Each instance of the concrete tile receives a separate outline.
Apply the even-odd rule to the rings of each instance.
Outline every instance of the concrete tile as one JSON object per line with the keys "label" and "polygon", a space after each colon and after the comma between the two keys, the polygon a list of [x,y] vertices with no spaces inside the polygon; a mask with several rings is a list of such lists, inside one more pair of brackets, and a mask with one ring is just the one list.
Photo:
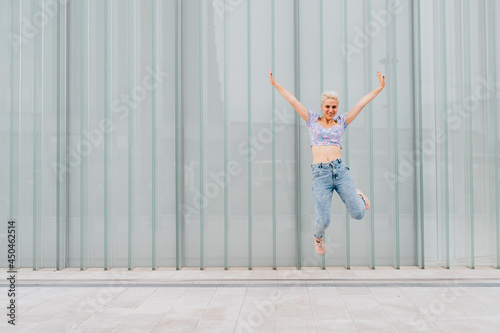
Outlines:
{"label": "concrete tile", "polygon": [[190,288],[183,293],[183,294],[172,308],[193,308],[204,309],[208,304],[218,288]]}
{"label": "concrete tile", "polygon": [[248,333],[255,332],[272,333],[276,332],[276,325],[275,318],[267,318],[261,315],[261,316],[256,315],[249,318],[239,318],[234,328],[234,332],[239,333],[244,333],[242,332]]}
{"label": "concrete tile", "polygon": [[132,313],[119,322],[117,326],[114,328],[113,332],[149,332],[164,318],[164,314],[142,314]]}
{"label": "concrete tile", "polygon": [[138,314],[142,313],[146,314],[151,313],[151,314],[155,313],[164,314],[168,312],[171,308],[182,296],[186,292],[187,288],[157,288],[154,293],[153,293],[139,305],[135,308],[134,313]]}
{"label": "concrete tile", "polygon": [[416,304],[417,308],[422,312],[433,319],[442,317],[447,318],[450,320],[458,320],[462,319],[464,315],[451,306],[449,303],[430,302],[426,304]]}
{"label": "concrete tile", "polygon": [[397,327],[399,331],[404,332],[412,333],[433,332],[441,332],[441,329],[436,326],[430,318],[425,317],[421,317],[417,315],[418,316],[411,316],[406,319],[401,318],[396,320],[393,319],[393,324]]}
{"label": "concrete tile", "polygon": [[351,319],[337,320],[317,320],[316,318],[315,323],[316,332],[334,332],[351,333],[358,332],[355,324]]}
{"label": "concrete tile", "polygon": [[[483,330],[473,322],[468,320],[449,320],[442,318],[439,320],[434,320],[434,324],[440,329],[445,332],[464,333],[475,332],[479,332]],[[500,326],[497,326],[497,330],[498,328]]]}
{"label": "concrete tile", "polygon": [[293,322],[298,318],[302,319],[303,322],[296,327],[304,327],[303,323],[308,322],[307,326],[314,326],[314,319],[312,309],[309,300],[308,292],[306,288],[299,288],[301,289],[285,290],[278,289],[276,309],[276,320],[277,330],[281,327],[288,327],[289,322]]}
{"label": "concrete tile", "polygon": [[157,288],[155,287],[148,287],[140,288],[134,287],[136,288],[127,288],[121,293],[106,305],[107,308],[130,308],[134,309],[145,301]]}
{"label": "concrete tile", "polygon": [[390,319],[379,303],[377,301],[374,296],[370,295],[342,295],[347,308],[351,316],[355,322],[355,324],[357,320],[371,320],[386,321],[390,321]]}
{"label": "concrete tile", "polygon": [[85,322],[73,327],[75,328],[71,331],[74,332],[84,332],[101,333],[105,333],[112,332],[115,327],[116,327],[117,323],[115,322]]}
{"label": "concrete tile", "polygon": [[49,333],[56,332],[70,332],[75,331],[75,329],[81,321],[77,321],[55,320],[51,319],[36,327],[32,332],[45,332]]}
{"label": "concrete tile", "polygon": [[309,300],[312,312],[316,322],[327,320],[328,321],[332,320],[335,321],[351,320],[350,314],[348,312],[343,299],[337,288],[308,288],[309,296]]}
{"label": "concrete tile", "polygon": [[222,321],[211,321],[200,319],[200,320],[195,327],[193,331],[194,332],[198,333],[211,332],[218,332],[223,333],[225,332],[230,333],[234,332],[236,324],[236,319],[234,322]]}
{"label": "concrete tile", "polygon": [[174,314],[168,314],[160,320],[157,324],[153,329],[152,332],[170,332],[174,333],[183,332],[192,332],[196,326],[201,315],[201,312],[198,317],[194,312],[192,316],[184,317],[180,317]]}
{"label": "concrete tile", "polygon": [[106,323],[114,323],[116,327],[116,324],[124,318],[133,312],[133,309],[125,308],[108,308],[104,307],[87,318],[82,324],[89,323],[97,323],[101,322]]}
{"label": "concrete tile", "polygon": [[478,327],[485,332],[497,333],[498,331],[500,320],[500,315],[495,315],[497,316],[490,316],[484,317],[486,316],[476,317],[469,317],[468,319]]}
{"label": "concrete tile", "polygon": [[308,332],[315,331],[315,325],[314,318],[311,316],[291,317],[282,317],[276,316],[276,332]]}
{"label": "concrete tile", "polygon": [[[269,288],[262,289],[258,288],[248,288],[247,292],[243,301],[239,314],[235,329],[235,332],[256,332],[267,331],[274,332],[276,324],[277,294],[277,289],[268,290]],[[252,294],[254,295],[248,295],[253,291],[258,291]]]}
{"label": "concrete tile", "polygon": [[485,316],[493,316],[500,313],[500,300],[496,299],[493,303],[489,303],[489,305],[483,301],[479,301],[479,300],[471,296],[461,296],[463,297],[451,298],[449,299],[450,305],[458,312],[468,316],[480,315]]}
{"label": "concrete tile", "polygon": [[370,332],[382,332],[386,333],[393,332],[400,332],[396,325],[392,321],[378,320],[354,320],[357,329],[359,333]]}
{"label": "concrete tile", "polygon": [[333,302],[323,301],[321,305],[315,304],[311,304],[313,316],[316,322],[325,321],[332,321],[353,320],[348,310],[343,302]]}
{"label": "concrete tile", "polygon": [[240,307],[231,307],[219,305],[215,306],[210,306],[204,309],[203,313],[200,320],[217,321],[224,321],[224,319],[236,322],[240,312]]}

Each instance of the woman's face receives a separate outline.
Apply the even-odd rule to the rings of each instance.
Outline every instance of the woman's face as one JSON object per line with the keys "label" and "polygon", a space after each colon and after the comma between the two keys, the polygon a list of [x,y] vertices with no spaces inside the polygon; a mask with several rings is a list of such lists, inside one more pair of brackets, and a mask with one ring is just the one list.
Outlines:
{"label": "woman's face", "polygon": [[335,99],[326,99],[322,105],[321,108],[323,112],[323,116],[328,120],[333,119],[337,112],[338,105],[338,101]]}

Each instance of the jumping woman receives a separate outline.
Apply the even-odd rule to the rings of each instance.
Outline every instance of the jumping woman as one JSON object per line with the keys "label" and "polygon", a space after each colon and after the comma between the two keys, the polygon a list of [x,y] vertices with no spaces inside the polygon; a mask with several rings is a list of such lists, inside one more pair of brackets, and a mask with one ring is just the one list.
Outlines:
{"label": "jumping woman", "polygon": [[270,82],[287,101],[292,105],[299,115],[306,123],[309,129],[313,161],[311,165],[312,171],[312,188],[315,205],[316,220],[315,225],[315,249],[320,255],[324,255],[325,247],[323,240],[324,233],[330,222],[330,210],[333,191],[336,190],[341,199],[346,206],[352,218],[359,220],[363,218],[366,210],[370,209],[370,201],[360,190],[356,188],[348,167],[341,158],[342,136],[347,127],[357,116],[363,108],[381,92],[385,85],[385,76],[377,72],[379,86],[356,103],[349,112],[339,115],[334,119],[338,111],[338,95],[332,91],[326,91],[321,94],[321,109],[324,115],[320,117],[309,108],[305,108],[296,98],[296,97],[276,82],[272,75],[272,68],[270,74]]}

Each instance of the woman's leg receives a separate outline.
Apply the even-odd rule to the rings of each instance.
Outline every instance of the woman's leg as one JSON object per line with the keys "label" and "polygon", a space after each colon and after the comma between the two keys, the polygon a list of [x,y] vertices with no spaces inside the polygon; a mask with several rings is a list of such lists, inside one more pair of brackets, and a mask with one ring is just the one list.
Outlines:
{"label": "woman's leg", "polygon": [[313,170],[312,188],[315,206],[316,218],[314,230],[315,230],[314,235],[316,239],[321,239],[323,236],[326,229],[330,223],[330,213],[333,190],[333,173],[331,167],[327,167],[320,170]]}
{"label": "woman's leg", "polygon": [[359,220],[363,218],[365,214],[365,202],[358,194],[355,185],[354,181],[351,176],[348,167],[343,164],[338,170],[335,179],[335,189],[338,193],[341,199],[344,203],[350,214],[352,218]]}

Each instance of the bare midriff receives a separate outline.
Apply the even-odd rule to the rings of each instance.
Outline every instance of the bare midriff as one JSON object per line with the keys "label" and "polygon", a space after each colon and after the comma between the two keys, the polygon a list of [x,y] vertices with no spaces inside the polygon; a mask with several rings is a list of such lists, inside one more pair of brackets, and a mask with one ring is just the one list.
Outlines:
{"label": "bare midriff", "polygon": [[311,148],[313,156],[313,164],[315,163],[319,163],[332,161],[336,159],[341,158],[341,149],[339,146],[333,145],[322,145],[324,146],[316,145],[312,145]]}

